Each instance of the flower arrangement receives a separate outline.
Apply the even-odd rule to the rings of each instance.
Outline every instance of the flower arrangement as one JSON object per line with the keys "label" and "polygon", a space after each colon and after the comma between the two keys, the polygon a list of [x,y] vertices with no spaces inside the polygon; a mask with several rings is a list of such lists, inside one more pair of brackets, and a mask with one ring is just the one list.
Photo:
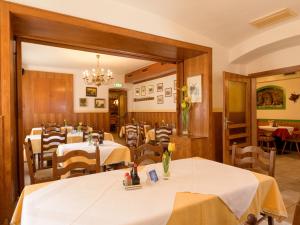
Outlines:
{"label": "flower arrangement", "polygon": [[82,128],[82,124],[84,123],[80,122],[79,123],[79,124],[77,128],[78,132],[81,132]]}
{"label": "flower arrangement", "polygon": [[183,134],[188,134],[188,123],[189,113],[192,105],[191,98],[189,95],[188,97],[187,86],[183,86],[181,89],[182,95],[182,100],[181,104],[182,112],[183,132]]}
{"label": "flower arrangement", "polygon": [[64,119],[64,124],[65,128],[67,125],[67,121],[68,120]]}
{"label": "flower arrangement", "polygon": [[164,174],[164,178],[165,176],[166,178],[170,176],[170,172],[169,169],[171,158],[172,152],[174,152],[176,148],[175,145],[175,143],[170,142],[168,145],[168,146],[167,150],[165,150],[162,156],[162,161]]}

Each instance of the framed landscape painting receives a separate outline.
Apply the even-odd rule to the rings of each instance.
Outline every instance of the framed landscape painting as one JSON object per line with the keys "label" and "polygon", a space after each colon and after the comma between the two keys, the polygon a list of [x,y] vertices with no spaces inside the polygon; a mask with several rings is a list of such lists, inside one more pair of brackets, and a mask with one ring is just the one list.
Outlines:
{"label": "framed landscape painting", "polygon": [[87,98],[81,98],[80,97],[79,102],[80,107],[86,107],[87,105]]}
{"label": "framed landscape painting", "polygon": [[163,104],[164,102],[164,96],[163,95],[159,95],[158,97],[157,95],[157,104]]}
{"label": "framed landscape painting", "polygon": [[158,83],[157,86],[157,92],[163,92],[163,83]]}
{"label": "framed landscape painting", "polygon": [[135,88],[135,96],[140,96],[140,88]]}
{"label": "framed landscape painting", "polygon": [[198,76],[192,76],[187,78],[187,82],[188,94],[191,98],[191,102],[193,103],[202,102],[202,76],[200,75],[196,75]]}
{"label": "framed landscape painting", "polygon": [[95,99],[95,108],[105,108],[105,99]]}
{"label": "framed landscape painting", "polygon": [[86,96],[91,97],[97,97],[97,88],[95,87],[86,87]]}
{"label": "framed landscape painting", "polygon": [[143,86],[141,88],[141,96],[145,96],[146,94],[146,88],[147,87]]}
{"label": "framed landscape painting", "polygon": [[166,88],[165,91],[165,97],[171,97],[172,95],[172,88]]}
{"label": "framed landscape painting", "polygon": [[153,94],[154,92],[154,85],[148,85],[148,94]]}
{"label": "framed landscape painting", "polygon": [[271,85],[267,85],[269,86],[264,86],[259,88],[256,90],[257,96],[257,101],[256,106],[257,104],[257,109],[262,110],[272,110],[285,109],[286,107],[285,92],[283,88],[279,86]]}

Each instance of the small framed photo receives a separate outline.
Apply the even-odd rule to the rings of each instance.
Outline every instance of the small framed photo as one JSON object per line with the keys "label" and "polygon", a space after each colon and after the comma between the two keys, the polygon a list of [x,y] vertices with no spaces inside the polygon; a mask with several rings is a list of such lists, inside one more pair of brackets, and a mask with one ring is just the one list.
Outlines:
{"label": "small framed photo", "polygon": [[153,94],[154,92],[154,85],[148,85],[148,94]]}
{"label": "small framed photo", "polygon": [[163,92],[163,83],[158,83],[157,86],[157,92]]}
{"label": "small framed photo", "polygon": [[175,92],[177,89],[177,82],[178,81],[174,80],[174,87],[173,88]]}
{"label": "small framed photo", "polygon": [[95,98],[95,108],[105,108],[105,99],[101,99],[97,98],[96,100]]}
{"label": "small framed photo", "polygon": [[164,102],[164,96],[163,95],[159,95],[158,97],[157,95],[157,104],[163,104]]}
{"label": "small framed photo", "polygon": [[87,107],[87,98],[79,98],[79,103],[80,107]]}
{"label": "small framed photo", "polygon": [[147,172],[147,176],[149,181],[154,184],[154,183],[158,182],[159,178],[158,180],[158,176],[155,169],[153,169],[148,171]]}
{"label": "small framed photo", "polygon": [[141,88],[141,96],[145,96],[146,94],[146,88],[147,87],[143,86]]}
{"label": "small framed photo", "polygon": [[135,88],[135,96],[140,96],[140,88]]}
{"label": "small framed photo", "polygon": [[165,97],[171,97],[172,95],[172,88],[165,88]]}
{"label": "small framed photo", "polygon": [[86,87],[86,96],[91,97],[97,97],[97,88],[95,87]]}
{"label": "small framed photo", "polygon": [[177,101],[177,97],[176,93],[173,93],[173,102],[176,103]]}

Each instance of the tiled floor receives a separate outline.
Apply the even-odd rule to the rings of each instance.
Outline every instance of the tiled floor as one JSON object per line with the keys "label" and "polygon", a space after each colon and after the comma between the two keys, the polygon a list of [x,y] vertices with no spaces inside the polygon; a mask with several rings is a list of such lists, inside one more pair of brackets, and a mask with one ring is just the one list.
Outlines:
{"label": "tiled floor", "polygon": [[300,197],[300,154],[295,152],[290,153],[282,155],[278,155],[276,161],[276,166],[275,177],[278,183],[284,202],[288,212],[288,217],[287,222],[291,223],[292,222],[296,204]]}

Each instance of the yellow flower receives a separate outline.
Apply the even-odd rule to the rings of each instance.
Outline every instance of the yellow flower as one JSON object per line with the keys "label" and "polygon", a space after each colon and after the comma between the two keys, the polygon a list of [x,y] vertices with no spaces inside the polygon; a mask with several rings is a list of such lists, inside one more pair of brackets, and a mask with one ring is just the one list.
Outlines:
{"label": "yellow flower", "polygon": [[181,105],[182,109],[185,109],[187,105],[186,106],[186,102],[183,101]]}
{"label": "yellow flower", "polygon": [[181,92],[186,92],[187,90],[187,86],[183,86],[181,90],[183,91]]}
{"label": "yellow flower", "polygon": [[175,143],[170,142],[168,145],[168,151],[171,152],[175,151],[176,147],[175,148]]}

